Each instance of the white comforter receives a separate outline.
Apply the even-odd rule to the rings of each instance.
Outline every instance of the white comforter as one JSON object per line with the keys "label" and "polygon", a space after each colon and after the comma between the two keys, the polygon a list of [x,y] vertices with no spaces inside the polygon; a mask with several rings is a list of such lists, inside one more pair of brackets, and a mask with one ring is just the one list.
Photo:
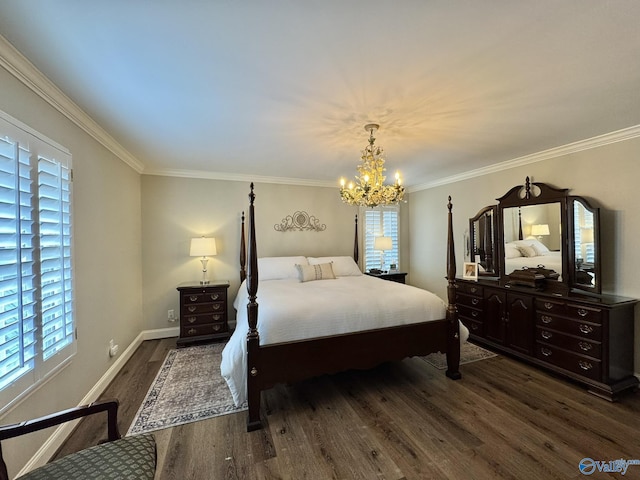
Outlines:
{"label": "white comforter", "polygon": [[[431,292],[410,286],[363,275],[300,283],[297,279],[289,279],[260,281],[257,301],[259,305],[258,324],[261,345],[315,338],[344,333],[349,333],[398,325],[403,325],[445,318],[446,304]],[[229,387],[237,406],[246,402],[246,375],[247,369],[246,338],[248,330],[247,311],[248,296],[245,283],[243,283],[234,302],[237,312],[237,324],[234,332],[222,353],[221,372]],[[466,341],[469,331],[460,323],[461,341]]]}
{"label": "white comforter", "polygon": [[526,267],[529,268],[535,268],[542,265],[544,268],[551,269],[560,274],[562,273],[562,261],[561,252],[549,251],[542,255],[531,257],[527,257],[505,258],[505,272],[508,274]]}

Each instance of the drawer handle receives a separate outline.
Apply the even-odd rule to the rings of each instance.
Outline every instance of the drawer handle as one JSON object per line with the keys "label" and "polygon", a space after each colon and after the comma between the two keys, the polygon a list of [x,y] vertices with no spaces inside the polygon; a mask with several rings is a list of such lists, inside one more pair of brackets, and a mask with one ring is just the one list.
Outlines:
{"label": "drawer handle", "polygon": [[552,322],[552,317],[544,315],[542,315],[541,318],[542,322],[546,324],[548,324]]}
{"label": "drawer handle", "polygon": [[196,317],[188,317],[187,320],[190,323],[195,323],[196,319]]}
{"label": "drawer handle", "polygon": [[583,334],[588,334],[593,332],[593,328],[591,326],[584,324],[580,324],[579,327],[580,332],[585,333]]}
{"label": "drawer handle", "polygon": [[220,330],[221,326],[222,325],[216,324],[214,325],[213,326],[213,330],[216,331]]}
{"label": "drawer handle", "polygon": [[589,312],[586,310],[581,308],[577,310],[578,315],[582,317],[586,317],[587,316]]}
{"label": "drawer handle", "polygon": [[213,300],[217,300],[219,298],[219,294],[217,293],[213,294],[212,293],[211,297]]}
{"label": "drawer handle", "polygon": [[188,306],[188,311],[192,313],[196,311],[197,307],[195,306]]}
{"label": "drawer handle", "polygon": [[587,342],[582,342],[582,341],[578,344],[580,348],[580,349],[584,351],[589,351],[593,348],[592,344],[591,344]]}
{"label": "drawer handle", "polygon": [[189,329],[187,333],[191,335],[195,334],[198,331],[194,328],[190,328],[192,329]]}
{"label": "drawer handle", "polygon": [[478,305],[478,304],[480,300],[477,298],[473,298],[471,302],[474,305]]}
{"label": "drawer handle", "polygon": [[474,311],[471,312],[472,317],[477,317],[479,314],[479,312],[478,312],[474,310]]}
{"label": "drawer handle", "polygon": [[593,365],[589,362],[580,360],[578,363],[580,368],[586,371],[587,371],[593,368]]}
{"label": "drawer handle", "polygon": [[554,309],[553,308],[553,304],[549,302],[545,302],[544,305],[544,307],[548,310]]}
{"label": "drawer handle", "polygon": [[195,302],[198,298],[198,296],[196,295],[190,295],[189,297],[190,301]]}
{"label": "drawer handle", "polygon": [[478,325],[474,323],[472,324],[471,325],[471,329],[475,331],[476,330],[478,329]]}
{"label": "drawer handle", "polygon": [[475,287],[471,287],[470,290],[472,293],[476,293],[478,289]]}
{"label": "drawer handle", "polygon": [[541,334],[542,338],[545,339],[549,339],[553,336],[551,332],[546,331],[542,331]]}
{"label": "drawer handle", "polygon": [[214,309],[212,310],[219,310],[221,308],[221,304],[213,304],[212,308]]}
{"label": "drawer handle", "polygon": [[546,348],[541,348],[541,352],[544,356],[548,357],[552,355],[552,351]]}
{"label": "drawer handle", "polygon": [[220,320],[222,316],[218,314],[214,314],[212,317],[213,320],[216,321]]}

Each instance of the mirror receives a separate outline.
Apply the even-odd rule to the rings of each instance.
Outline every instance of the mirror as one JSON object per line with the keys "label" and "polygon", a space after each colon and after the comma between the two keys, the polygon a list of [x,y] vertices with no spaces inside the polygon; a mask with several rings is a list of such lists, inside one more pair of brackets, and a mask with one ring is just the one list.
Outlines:
{"label": "mirror", "polygon": [[573,240],[570,246],[573,269],[573,287],[585,290],[601,291],[599,239],[599,209],[591,207],[585,199],[578,197],[571,197],[570,210]]}
{"label": "mirror", "polygon": [[497,242],[496,240],[497,224],[496,207],[487,207],[482,210],[474,217],[470,219],[470,227],[469,231],[470,239],[470,261],[478,264],[478,275],[491,276],[499,276],[498,259],[496,249]]}
{"label": "mirror", "polygon": [[502,211],[503,223],[504,255],[505,275],[524,268],[545,268],[553,270],[560,275],[553,281],[561,281],[565,276],[563,269],[563,264],[561,216],[561,202],[556,202],[505,208]]}
{"label": "mirror", "polygon": [[534,288],[543,288],[555,294],[566,295],[572,288],[601,293],[600,232],[599,209],[593,207],[582,197],[568,195],[568,189],[559,189],[543,183],[533,182],[527,176],[525,185],[515,186],[498,199],[499,205],[486,207],[470,220],[470,260],[479,264],[479,275],[492,275],[498,277],[501,285],[512,285],[509,275],[517,270],[537,269],[533,272],[519,272],[534,275],[544,275],[544,287],[535,284]]}

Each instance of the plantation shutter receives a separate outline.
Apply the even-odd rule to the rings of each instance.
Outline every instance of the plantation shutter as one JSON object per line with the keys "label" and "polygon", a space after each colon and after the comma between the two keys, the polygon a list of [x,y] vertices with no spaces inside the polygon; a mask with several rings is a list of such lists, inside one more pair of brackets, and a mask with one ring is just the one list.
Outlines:
{"label": "plantation shutter", "polygon": [[68,151],[0,111],[0,413],[37,386],[48,374],[62,366],[75,352],[75,332],[73,308],[71,185],[71,157]]}
{"label": "plantation shutter", "polygon": [[[388,207],[366,208],[361,209],[361,217],[364,218],[364,233],[363,237],[364,247],[364,252],[363,265],[366,272],[372,268],[388,270],[391,263],[399,264],[399,206]],[[384,236],[392,238],[392,249],[383,252],[379,250],[374,250],[374,242],[376,236]]]}

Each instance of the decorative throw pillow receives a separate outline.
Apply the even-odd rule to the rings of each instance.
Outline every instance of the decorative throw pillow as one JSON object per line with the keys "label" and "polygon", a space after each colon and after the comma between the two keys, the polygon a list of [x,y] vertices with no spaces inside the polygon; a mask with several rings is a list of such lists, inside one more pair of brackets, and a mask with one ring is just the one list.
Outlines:
{"label": "decorative throw pillow", "polygon": [[519,249],[515,246],[514,245],[506,244],[505,247],[505,257],[508,259],[521,257],[523,255],[522,254]]}
{"label": "decorative throw pillow", "polygon": [[517,247],[518,249],[521,253],[523,257],[533,257],[537,256],[537,253],[535,249],[531,246],[522,245]]}
{"label": "decorative throw pillow", "polygon": [[333,271],[331,263],[323,263],[325,264],[309,265],[303,265],[297,264],[296,267],[298,271],[298,277],[300,282],[304,282],[317,280],[334,279],[336,278]]}
{"label": "decorative throw pillow", "polygon": [[331,263],[333,271],[336,277],[347,276],[359,276],[363,275],[353,258],[348,256],[336,256],[334,257],[307,257],[309,264],[314,265],[325,263]]}

